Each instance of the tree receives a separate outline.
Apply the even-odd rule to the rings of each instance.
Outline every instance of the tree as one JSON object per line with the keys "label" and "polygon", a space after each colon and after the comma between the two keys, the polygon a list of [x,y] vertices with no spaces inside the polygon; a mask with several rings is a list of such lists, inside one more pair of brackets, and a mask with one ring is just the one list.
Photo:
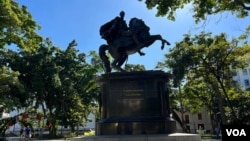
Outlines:
{"label": "tree", "polygon": [[198,87],[197,82],[195,85],[195,81],[201,81],[205,83],[206,90],[209,86],[209,91],[206,91],[207,94],[211,89],[215,95],[216,94],[217,101],[219,110],[221,114],[223,124],[227,124],[228,118],[225,113],[225,107],[229,107],[233,120],[238,121],[239,119],[236,114],[234,105],[232,103],[230,95],[229,95],[233,82],[232,78],[233,70],[239,68],[244,68],[247,64],[249,57],[250,49],[248,44],[241,39],[247,39],[245,38],[245,34],[243,38],[240,35],[239,39],[234,39],[230,41],[226,40],[226,35],[222,33],[213,37],[211,33],[202,33],[193,37],[189,35],[185,35],[183,41],[177,42],[175,47],[167,54],[165,56],[167,60],[158,64],[160,66],[166,66],[173,70],[172,72],[175,77],[175,82],[176,86],[179,86],[184,78],[186,78],[186,85],[192,84],[194,86]]}
{"label": "tree", "polygon": [[[18,79],[19,73],[13,71],[8,69],[7,67],[4,67],[0,68],[0,105],[1,109],[3,106],[4,110],[10,111],[15,107],[19,108],[25,105],[25,99],[24,88],[22,84]],[[2,110],[1,111],[2,113]]]}
{"label": "tree", "polygon": [[[66,50],[58,55],[57,64],[63,68],[59,73],[59,77],[61,81],[62,87],[62,91],[64,94],[62,98],[66,101],[62,101],[64,112],[63,118],[66,125],[70,125],[71,129],[74,130],[74,127],[78,125],[78,124],[83,125],[83,121],[87,121],[87,118],[91,111],[96,105],[98,90],[95,81],[96,74],[100,66],[91,65],[87,63],[86,59],[86,55],[83,53],[78,54],[78,49],[77,51],[74,47],[77,45],[75,41],[72,41],[69,45]],[[62,109],[60,106],[56,109]],[[56,111],[59,113],[62,111]],[[81,123],[78,122],[81,121]]]}
{"label": "tree", "polygon": [[91,58],[90,63],[91,65],[95,66],[95,67],[98,71],[98,73],[104,73],[105,67],[104,69],[103,63],[100,57],[97,52],[92,50],[92,52],[91,50],[88,54],[90,55],[87,55],[87,58]]}
{"label": "tree", "polygon": [[42,37],[37,34],[36,31],[40,29],[40,25],[39,27],[36,22],[33,20],[31,15],[28,11],[26,6],[22,6],[20,7],[18,3],[16,1],[12,0],[1,0],[0,3],[1,10],[0,17],[0,48],[4,48],[6,46],[4,45],[9,45],[13,44],[17,46],[18,48],[23,49],[27,51],[34,50],[38,47],[38,44],[42,41]]}
{"label": "tree", "polygon": [[[187,5],[192,5],[194,14],[193,17],[195,18],[196,22],[198,22],[205,19],[207,15],[211,15],[221,13],[226,11],[231,12],[235,14],[240,18],[244,18],[244,17],[248,16],[249,11],[250,9],[250,5],[249,7],[250,1],[248,0],[222,0],[218,1],[214,0],[205,0],[207,1],[201,0],[177,0],[179,1],[173,0],[145,0],[145,3],[148,9],[152,9],[152,8],[156,7],[157,11],[156,17],[157,16],[165,16],[165,15],[171,20],[175,20],[174,14],[178,9],[182,9]],[[143,0],[138,0],[141,1]]]}
{"label": "tree", "polygon": [[[0,81],[1,93],[4,98],[0,100],[1,104],[7,105],[7,109],[15,106],[22,107],[20,106],[28,107],[36,103],[35,108],[42,106],[43,108],[44,118],[49,119],[52,125],[51,131],[52,135],[56,135],[56,126],[59,120],[62,125],[70,125],[73,130],[75,126],[87,121],[87,116],[90,112],[92,108],[96,106],[97,93],[98,89],[95,83],[95,79],[98,67],[95,65],[91,65],[86,62],[86,55],[83,53],[79,53],[74,47],[78,44],[73,40],[64,52],[60,48],[53,46],[52,42],[48,39],[42,40],[44,39],[35,32],[41,28],[33,19],[26,6],[19,6],[19,4],[13,0],[0,0],[0,12],[0,49],[1,53],[0,64],[1,68]],[[8,47],[18,47],[17,51],[5,49]]]}
{"label": "tree", "polygon": [[91,65],[86,62],[86,55],[83,53],[79,53],[74,47],[78,44],[73,40],[64,52],[60,48],[53,46],[51,40],[47,39],[43,42],[42,42],[36,52],[21,51],[19,52],[10,51],[6,57],[5,64],[9,64],[9,68],[20,73],[19,79],[23,84],[25,88],[25,93],[29,94],[26,98],[30,105],[36,102],[36,108],[43,106],[44,117],[48,119],[51,124],[52,122],[51,131],[51,135],[56,135],[56,129],[58,121],[60,121],[61,125],[70,125],[72,129],[80,123],[80,126],[85,121],[90,112],[92,107],[96,106],[95,102],[97,98],[98,89],[95,82],[95,77],[97,70],[96,66]]}
{"label": "tree", "polygon": [[126,64],[125,66],[125,70],[128,71],[145,71],[145,67],[143,65],[135,64],[137,65],[131,64]]}
{"label": "tree", "polygon": [[14,107],[21,107],[27,104],[25,99],[27,95],[24,91],[23,87],[21,83],[18,79],[21,72],[16,72],[8,67],[8,64],[5,63],[6,59],[12,57],[6,57],[9,55],[11,56],[16,54],[14,52],[10,52],[6,50],[6,46],[15,46],[20,49],[28,51],[34,51],[42,40],[42,37],[35,32],[40,29],[40,28],[32,18],[31,14],[28,12],[27,7],[23,6],[20,7],[18,3],[13,0],[1,0],[0,3],[0,49],[1,53],[0,68],[1,72],[0,77],[2,83],[0,87],[2,87],[1,95],[5,97],[4,99],[9,101],[2,103],[6,106],[5,109],[8,110],[12,109]]}

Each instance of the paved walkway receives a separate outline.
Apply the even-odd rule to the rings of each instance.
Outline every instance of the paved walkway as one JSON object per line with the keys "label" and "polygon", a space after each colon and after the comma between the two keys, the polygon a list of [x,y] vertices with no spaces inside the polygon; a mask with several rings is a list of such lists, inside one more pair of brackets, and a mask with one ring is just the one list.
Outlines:
{"label": "paved walkway", "polygon": [[[30,140],[20,139],[20,137],[7,137],[7,139],[6,137],[7,141],[28,141]],[[203,139],[200,141],[223,141],[220,139]],[[39,140],[42,141],[66,141],[68,140],[61,139],[57,139],[53,140],[54,139],[50,140]],[[40,141],[37,139],[32,139],[29,141]]]}
{"label": "paved walkway", "polygon": [[44,140],[46,139],[40,140],[35,138],[27,139],[23,139],[25,138],[21,139],[20,137],[6,137],[7,141],[68,141],[70,140],[58,139]]}
{"label": "paved walkway", "polygon": [[200,141],[223,141],[220,139],[203,139]]}

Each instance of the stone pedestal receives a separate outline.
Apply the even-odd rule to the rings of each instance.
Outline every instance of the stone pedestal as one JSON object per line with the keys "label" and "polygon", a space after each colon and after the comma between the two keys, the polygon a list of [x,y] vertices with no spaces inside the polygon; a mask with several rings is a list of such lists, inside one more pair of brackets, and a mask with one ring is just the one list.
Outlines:
{"label": "stone pedestal", "polygon": [[104,74],[98,78],[98,83],[101,89],[100,100],[101,114],[101,118],[96,124],[96,135],[131,135],[154,134],[165,134],[174,133],[176,130],[176,124],[174,120],[170,118],[168,92],[168,82],[171,76],[169,74],[162,71],[142,71],[138,72],[121,72]]}

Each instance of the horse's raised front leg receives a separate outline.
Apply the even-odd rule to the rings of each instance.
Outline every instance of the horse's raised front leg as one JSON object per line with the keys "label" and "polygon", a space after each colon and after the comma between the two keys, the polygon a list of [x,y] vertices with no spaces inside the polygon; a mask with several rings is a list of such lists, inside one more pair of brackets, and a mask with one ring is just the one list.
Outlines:
{"label": "horse's raised front leg", "polygon": [[170,45],[171,45],[167,40],[163,39],[162,40],[161,39],[162,43],[161,49],[164,49],[165,44]]}
{"label": "horse's raised front leg", "polygon": [[164,39],[164,40],[167,45],[171,45],[169,41],[168,43],[168,41]]}

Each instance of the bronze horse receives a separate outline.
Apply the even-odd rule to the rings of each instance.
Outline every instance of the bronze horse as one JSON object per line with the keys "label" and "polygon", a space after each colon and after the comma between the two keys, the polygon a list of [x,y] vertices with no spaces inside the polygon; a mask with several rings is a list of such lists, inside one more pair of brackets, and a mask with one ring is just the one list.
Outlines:
{"label": "bronze horse", "polygon": [[[111,67],[117,70],[121,71],[125,71],[125,70],[121,68],[121,67],[128,58],[128,56],[138,52],[141,56],[146,54],[140,51],[143,47],[148,47],[153,44],[156,40],[160,40],[162,43],[161,49],[164,49],[164,44],[170,45],[170,44],[167,40],[163,39],[161,35],[150,35],[149,30],[149,29],[141,19],[133,18],[132,18],[129,23],[129,29],[136,34],[136,35],[141,42],[142,42],[143,46],[137,46],[137,45],[134,40],[131,36],[123,36],[113,39],[111,43],[101,45],[99,48],[99,55],[104,64],[105,70],[106,74],[107,73],[111,72]],[[112,57],[114,59],[110,67],[110,62],[106,54],[107,50]]]}

